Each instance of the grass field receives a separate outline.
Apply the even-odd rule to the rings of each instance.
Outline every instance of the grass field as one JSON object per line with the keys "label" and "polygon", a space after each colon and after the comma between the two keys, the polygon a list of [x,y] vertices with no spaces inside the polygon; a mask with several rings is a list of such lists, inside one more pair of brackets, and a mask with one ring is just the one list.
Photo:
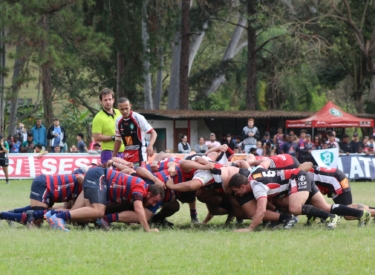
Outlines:
{"label": "grass field", "polygon": [[[46,224],[40,229],[26,229],[23,225],[9,226],[3,220],[0,226],[0,274],[375,274],[375,224],[371,223],[367,228],[357,228],[357,222],[342,221],[335,230],[329,231],[319,224],[309,227],[304,226],[305,218],[300,216],[300,222],[291,230],[262,230],[250,233],[234,233],[235,225],[228,228],[222,226],[225,217],[215,217],[208,226],[190,226],[188,205],[183,205],[178,213],[169,219],[176,224],[175,230],[163,230],[159,233],[146,233],[137,226],[118,225],[114,230],[107,232],[91,228],[82,230],[75,227],[68,233],[48,229]],[[0,211],[27,205],[31,180],[18,181],[13,180],[10,185],[6,185],[0,180]],[[359,183],[353,182],[352,187],[355,202],[360,202],[370,205],[375,205],[375,183]],[[205,217],[206,210],[204,205],[199,204],[198,209],[200,221]],[[242,226],[248,226],[248,221]]]}

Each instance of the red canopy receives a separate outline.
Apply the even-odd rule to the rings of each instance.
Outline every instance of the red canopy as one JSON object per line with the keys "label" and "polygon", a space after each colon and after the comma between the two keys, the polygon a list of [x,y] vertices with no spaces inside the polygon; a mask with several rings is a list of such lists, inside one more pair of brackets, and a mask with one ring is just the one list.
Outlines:
{"label": "red canopy", "polygon": [[286,120],[286,128],[318,128],[335,127],[339,128],[354,127],[374,127],[374,120],[372,119],[359,118],[349,114],[343,111],[338,107],[330,101],[322,108],[322,109],[312,116],[308,118],[304,119],[296,120]]}

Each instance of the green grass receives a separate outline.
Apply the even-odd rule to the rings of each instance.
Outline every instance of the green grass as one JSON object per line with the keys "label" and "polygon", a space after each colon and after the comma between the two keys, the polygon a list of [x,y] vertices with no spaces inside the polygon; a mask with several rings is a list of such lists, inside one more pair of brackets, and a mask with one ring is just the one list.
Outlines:
{"label": "green grass", "polygon": [[[0,226],[0,274],[374,274],[375,239],[374,241],[375,226],[372,222],[367,228],[356,228],[357,222],[342,221],[335,230],[329,231],[317,224],[308,228],[304,227],[305,218],[300,216],[300,221],[291,231],[275,230],[262,230],[251,233],[234,233],[235,226],[223,228],[222,224],[226,217],[215,217],[209,226],[190,226],[188,205],[183,205],[178,213],[169,219],[176,224],[176,230],[163,230],[159,233],[146,233],[137,226],[117,225],[115,229],[109,232],[92,229],[83,229],[73,228],[70,233],[51,230],[45,225],[40,229],[28,230],[20,224],[10,228],[4,220]],[[30,185],[30,181],[19,181],[13,180],[9,186],[0,181],[0,210],[4,210],[27,205]],[[352,183],[354,201],[374,205],[375,183]],[[200,221],[205,217],[206,207],[199,203],[198,210]]]}

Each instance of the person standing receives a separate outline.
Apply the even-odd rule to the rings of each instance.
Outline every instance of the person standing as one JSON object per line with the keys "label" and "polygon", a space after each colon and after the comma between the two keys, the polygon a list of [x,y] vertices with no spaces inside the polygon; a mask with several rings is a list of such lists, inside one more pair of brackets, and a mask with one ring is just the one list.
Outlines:
{"label": "person standing", "polygon": [[13,137],[13,141],[11,145],[11,148],[10,153],[20,153],[21,146],[21,142],[19,140],[19,136],[18,134],[14,134]]}
{"label": "person standing", "polygon": [[359,146],[363,148],[365,147],[362,141],[359,139],[358,134],[356,131],[353,135],[353,138],[351,142],[350,142],[352,150],[351,153],[358,153],[358,148]]}
{"label": "person standing", "polygon": [[58,118],[55,118],[54,121],[54,125],[51,126],[48,131],[47,138],[50,139],[51,152],[55,152],[54,147],[59,146],[59,147],[63,147],[66,141],[67,136],[66,133],[65,129],[61,126]]}
{"label": "person standing", "polygon": [[34,141],[38,144],[47,148],[47,133],[46,129],[42,123],[42,121],[39,117],[36,121],[35,125],[33,126],[31,130],[31,134],[33,134]]}
{"label": "person standing", "polygon": [[78,133],[77,136],[77,148],[79,153],[84,153],[88,152],[88,150],[84,141],[83,142],[84,135],[82,133]]}
{"label": "person standing", "polygon": [[[114,147],[115,137],[115,123],[117,119],[122,117],[120,111],[117,109],[113,108],[114,100],[114,93],[110,88],[105,88],[99,92],[99,99],[102,106],[102,110],[97,113],[94,118],[92,124],[92,131],[93,137],[96,142],[101,142],[102,149],[101,154],[101,163],[106,164],[112,157]],[[116,156],[120,158],[123,158],[124,145],[122,143]]]}
{"label": "person standing", "polygon": [[283,144],[281,149],[283,154],[288,154],[292,156],[297,157],[298,145],[295,141],[294,143],[294,136],[293,134],[289,134],[288,137],[288,141]]}
{"label": "person standing", "polygon": [[0,135],[0,165],[2,168],[5,176],[6,184],[9,184],[9,179],[8,170],[9,160],[7,154],[8,156],[9,150],[9,146],[7,142],[8,141],[4,141],[3,135]]}
{"label": "person standing", "polygon": [[[131,110],[131,106],[130,102],[127,98],[123,97],[118,100],[118,108],[121,113],[122,117],[120,117],[116,120],[115,129],[115,142],[112,156],[115,157],[119,151],[122,142],[125,145],[124,160],[140,165],[143,161],[147,161],[147,157],[153,155],[153,147],[157,137],[157,133],[144,117],[138,113]],[[145,144],[145,138],[146,134],[150,134],[150,139],[146,148]]]}
{"label": "person standing", "polygon": [[180,143],[178,145],[178,153],[183,153],[187,154],[191,152],[191,148],[188,142],[187,141],[187,137],[186,135],[182,135],[180,139]]}
{"label": "person standing", "polygon": [[256,148],[256,145],[257,141],[260,137],[260,135],[257,127],[254,126],[254,120],[253,118],[249,118],[248,121],[248,125],[243,128],[242,133],[243,139],[243,143],[245,153],[249,153],[250,148]]}

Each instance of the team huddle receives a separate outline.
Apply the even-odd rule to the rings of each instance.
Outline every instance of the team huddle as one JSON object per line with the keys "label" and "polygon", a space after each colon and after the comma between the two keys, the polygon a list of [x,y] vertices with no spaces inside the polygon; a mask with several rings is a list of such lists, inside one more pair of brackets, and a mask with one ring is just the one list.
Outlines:
{"label": "team huddle", "polygon": [[[133,163],[114,157],[104,166],[93,166],[76,169],[72,175],[41,175],[35,178],[31,186],[29,206],[0,213],[1,219],[18,222],[30,226],[40,226],[44,219],[52,228],[68,231],[67,223],[93,223],[102,228],[108,230],[113,222],[140,223],[146,231],[157,231],[160,225],[174,225],[165,220],[180,210],[180,203],[192,203],[197,199],[207,205],[208,213],[203,223],[208,223],[215,215],[228,215],[226,223],[230,223],[233,219],[252,219],[250,226],[236,231],[250,231],[256,228],[262,221],[271,223],[289,230],[297,221],[297,215],[306,215],[308,223],[312,224],[316,217],[324,221],[329,229],[335,228],[341,216],[358,220],[358,226],[366,226],[375,212],[374,208],[358,204],[353,204],[350,184],[344,173],[337,169],[317,167],[307,162],[301,164],[292,156],[285,154],[272,157],[256,157],[250,154],[244,159],[236,162],[230,162],[233,152],[226,145],[210,150],[205,154],[191,154],[182,160],[170,154],[159,153],[151,164],[135,167]],[[328,204],[322,195],[327,195],[333,199],[334,204]],[[65,203],[55,208],[55,203]]]}

